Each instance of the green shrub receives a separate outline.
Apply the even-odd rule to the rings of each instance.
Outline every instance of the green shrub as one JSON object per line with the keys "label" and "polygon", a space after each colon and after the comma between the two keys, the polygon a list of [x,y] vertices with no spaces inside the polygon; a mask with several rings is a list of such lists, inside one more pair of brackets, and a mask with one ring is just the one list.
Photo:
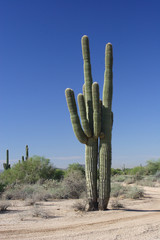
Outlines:
{"label": "green shrub", "polygon": [[120,184],[112,183],[111,186],[111,197],[118,197],[127,198],[138,199],[143,197],[144,195],[144,191],[140,188],[133,186],[123,186]]}
{"label": "green shrub", "polygon": [[156,160],[158,161],[154,160],[151,160],[147,161],[146,170],[146,174],[148,175],[152,175],[156,174],[157,171],[160,171],[160,159]]}
{"label": "green shrub", "polygon": [[12,168],[5,171],[0,175],[0,180],[3,184],[7,185],[8,184],[23,183],[27,183],[31,184],[35,183],[40,179],[54,179],[55,170],[51,164],[50,165],[50,160],[43,157],[35,156],[26,161],[15,164]]}
{"label": "green shrub", "polygon": [[140,166],[136,166],[138,167],[135,167],[131,169],[130,168],[129,174],[132,175],[136,175],[137,177],[137,178],[142,176],[145,175],[146,171],[145,167]]}
{"label": "green shrub", "polygon": [[85,175],[85,168],[81,165],[78,163],[72,163],[74,164],[69,164],[69,165],[65,173],[66,176],[70,174],[70,172],[77,171],[75,172],[79,171],[84,177]]}
{"label": "green shrub", "polygon": [[55,169],[54,175],[54,179],[59,181],[63,179],[65,174],[65,171],[61,169]]}
{"label": "green shrub", "polygon": [[139,199],[144,197],[144,192],[141,188],[137,187],[133,186],[135,187],[132,187],[128,188],[128,192],[127,190],[125,197],[128,198],[135,199]]}
{"label": "green shrub", "polygon": [[126,176],[124,175],[116,175],[112,177],[112,181],[117,182],[124,182],[126,178]]}

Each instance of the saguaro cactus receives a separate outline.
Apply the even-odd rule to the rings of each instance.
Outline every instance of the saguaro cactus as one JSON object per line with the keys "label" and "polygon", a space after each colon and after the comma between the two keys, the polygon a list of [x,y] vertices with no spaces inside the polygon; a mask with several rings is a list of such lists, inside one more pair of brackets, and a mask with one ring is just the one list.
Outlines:
{"label": "saguaro cactus", "polygon": [[26,155],[25,160],[28,160],[29,156],[29,149],[27,144],[26,147]]}
{"label": "saguaro cactus", "polygon": [[6,153],[6,163],[3,164],[4,169],[6,170],[10,168],[9,159],[9,150],[7,148]]}
{"label": "saguaro cactus", "polygon": [[[110,80],[112,80],[110,77],[110,69],[107,73],[108,63],[106,63],[106,67],[103,96],[104,99],[103,104],[99,97],[99,86],[97,82],[92,83],[91,66],[90,62],[89,41],[87,36],[82,36],[82,52],[84,63],[84,77],[83,94],[78,94],[78,102],[81,120],[81,123],[77,112],[77,108],[73,90],[69,88],[66,89],[65,93],[68,107],[74,132],[76,136],[81,143],[85,144],[85,166],[86,180],[88,200],[89,206],[89,210],[95,210],[98,208],[97,197],[97,175],[98,141],[99,136],[102,140],[100,146],[100,156],[102,160],[100,160],[100,190],[102,194],[100,194],[100,204],[99,208],[103,209],[101,206],[107,196],[103,193],[108,193],[108,189],[107,184],[109,185],[109,183],[103,180],[108,179],[104,175],[109,173],[107,166],[112,166],[107,161],[111,162],[111,154],[109,155],[104,151],[109,149],[109,145],[108,144],[110,139],[110,147],[111,145],[111,130],[110,125],[111,123],[108,108],[106,101],[111,103],[112,84],[108,82],[108,74]],[[111,49],[111,44],[108,44],[106,48],[106,62],[112,52],[108,49]],[[108,146],[105,148],[102,146]],[[105,154],[108,157],[104,157]],[[107,124],[107,127],[104,125]]]}

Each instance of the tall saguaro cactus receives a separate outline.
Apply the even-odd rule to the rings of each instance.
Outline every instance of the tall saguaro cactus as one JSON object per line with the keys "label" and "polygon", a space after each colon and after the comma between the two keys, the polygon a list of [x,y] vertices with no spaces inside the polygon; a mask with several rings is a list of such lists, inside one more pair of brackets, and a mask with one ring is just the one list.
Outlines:
{"label": "tall saguaro cactus", "polygon": [[3,164],[4,169],[6,170],[10,168],[9,159],[9,150],[7,148],[6,153],[6,163]]}
{"label": "tall saguaro cactus", "polygon": [[[78,103],[80,114],[81,119],[81,123],[77,112],[77,108],[73,90],[69,88],[66,89],[65,93],[73,129],[75,134],[77,138],[81,143],[85,144],[85,166],[86,180],[88,200],[89,206],[89,210],[95,210],[98,208],[97,195],[97,174],[98,152],[98,138],[101,137],[100,148],[100,190],[99,209],[104,209],[108,206],[103,203],[109,203],[105,200],[108,198],[108,187],[110,184],[108,181],[110,177],[105,177],[106,174],[110,173],[108,167],[111,166],[111,154],[109,155],[108,153],[111,146],[111,129],[110,125],[111,123],[109,111],[109,108],[111,112],[112,90],[111,64],[108,64],[108,59],[112,59],[112,45],[107,43],[106,52],[106,65],[104,86],[103,97],[104,98],[103,103],[99,98],[99,86],[97,82],[92,83],[91,66],[90,62],[89,41],[86,35],[82,37],[82,52],[84,64],[84,77],[83,94],[78,94]],[[109,65],[109,72],[107,69]],[[111,106],[108,108],[108,104]],[[105,183],[107,178],[107,184]]]}

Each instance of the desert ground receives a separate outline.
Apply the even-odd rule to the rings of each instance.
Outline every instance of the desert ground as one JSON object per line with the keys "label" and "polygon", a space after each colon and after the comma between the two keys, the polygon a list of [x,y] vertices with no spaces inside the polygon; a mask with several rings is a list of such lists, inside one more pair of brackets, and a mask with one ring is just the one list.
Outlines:
{"label": "desert ground", "polygon": [[[72,239],[79,240],[88,240],[92,239],[97,240],[122,240],[126,239],[133,240],[160,240],[160,188],[152,187],[144,187],[145,197],[140,200],[133,200],[121,199],[120,202],[124,205],[124,209],[113,210],[110,206],[113,199],[110,200],[109,210],[105,211],[85,212],[77,211],[76,212],[72,205],[81,200],[55,200],[44,202],[40,202],[35,206],[26,206],[25,201],[10,200],[11,205],[6,212],[0,214],[0,240],[9,240],[13,239],[20,240],[51,240],[55,239],[68,240]],[[39,212],[42,216],[37,216]]]}

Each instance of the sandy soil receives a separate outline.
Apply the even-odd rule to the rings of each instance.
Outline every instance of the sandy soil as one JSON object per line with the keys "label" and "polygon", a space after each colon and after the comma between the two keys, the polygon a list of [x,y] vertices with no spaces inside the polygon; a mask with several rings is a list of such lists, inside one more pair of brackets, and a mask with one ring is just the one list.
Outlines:
{"label": "sandy soil", "polygon": [[35,240],[51,240],[55,239],[68,240],[88,240],[92,239],[97,240],[148,240],[160,239],[160,188],[155,188],[145,187],[145,198],[141,200],[121,200],[121,202],[125,208],[120,210],[114,210],[91,212],[83,213],[75,211],[72,207],[76,200],[58,200],[38,203],[37,207],[38,211],[47,213],[48,217],[47,219],[39,217],[32,217],[35,207],[31,206],[25,206],[24,201],[10,201],[12,205],[7,212],[0,214],[0,240]]}

